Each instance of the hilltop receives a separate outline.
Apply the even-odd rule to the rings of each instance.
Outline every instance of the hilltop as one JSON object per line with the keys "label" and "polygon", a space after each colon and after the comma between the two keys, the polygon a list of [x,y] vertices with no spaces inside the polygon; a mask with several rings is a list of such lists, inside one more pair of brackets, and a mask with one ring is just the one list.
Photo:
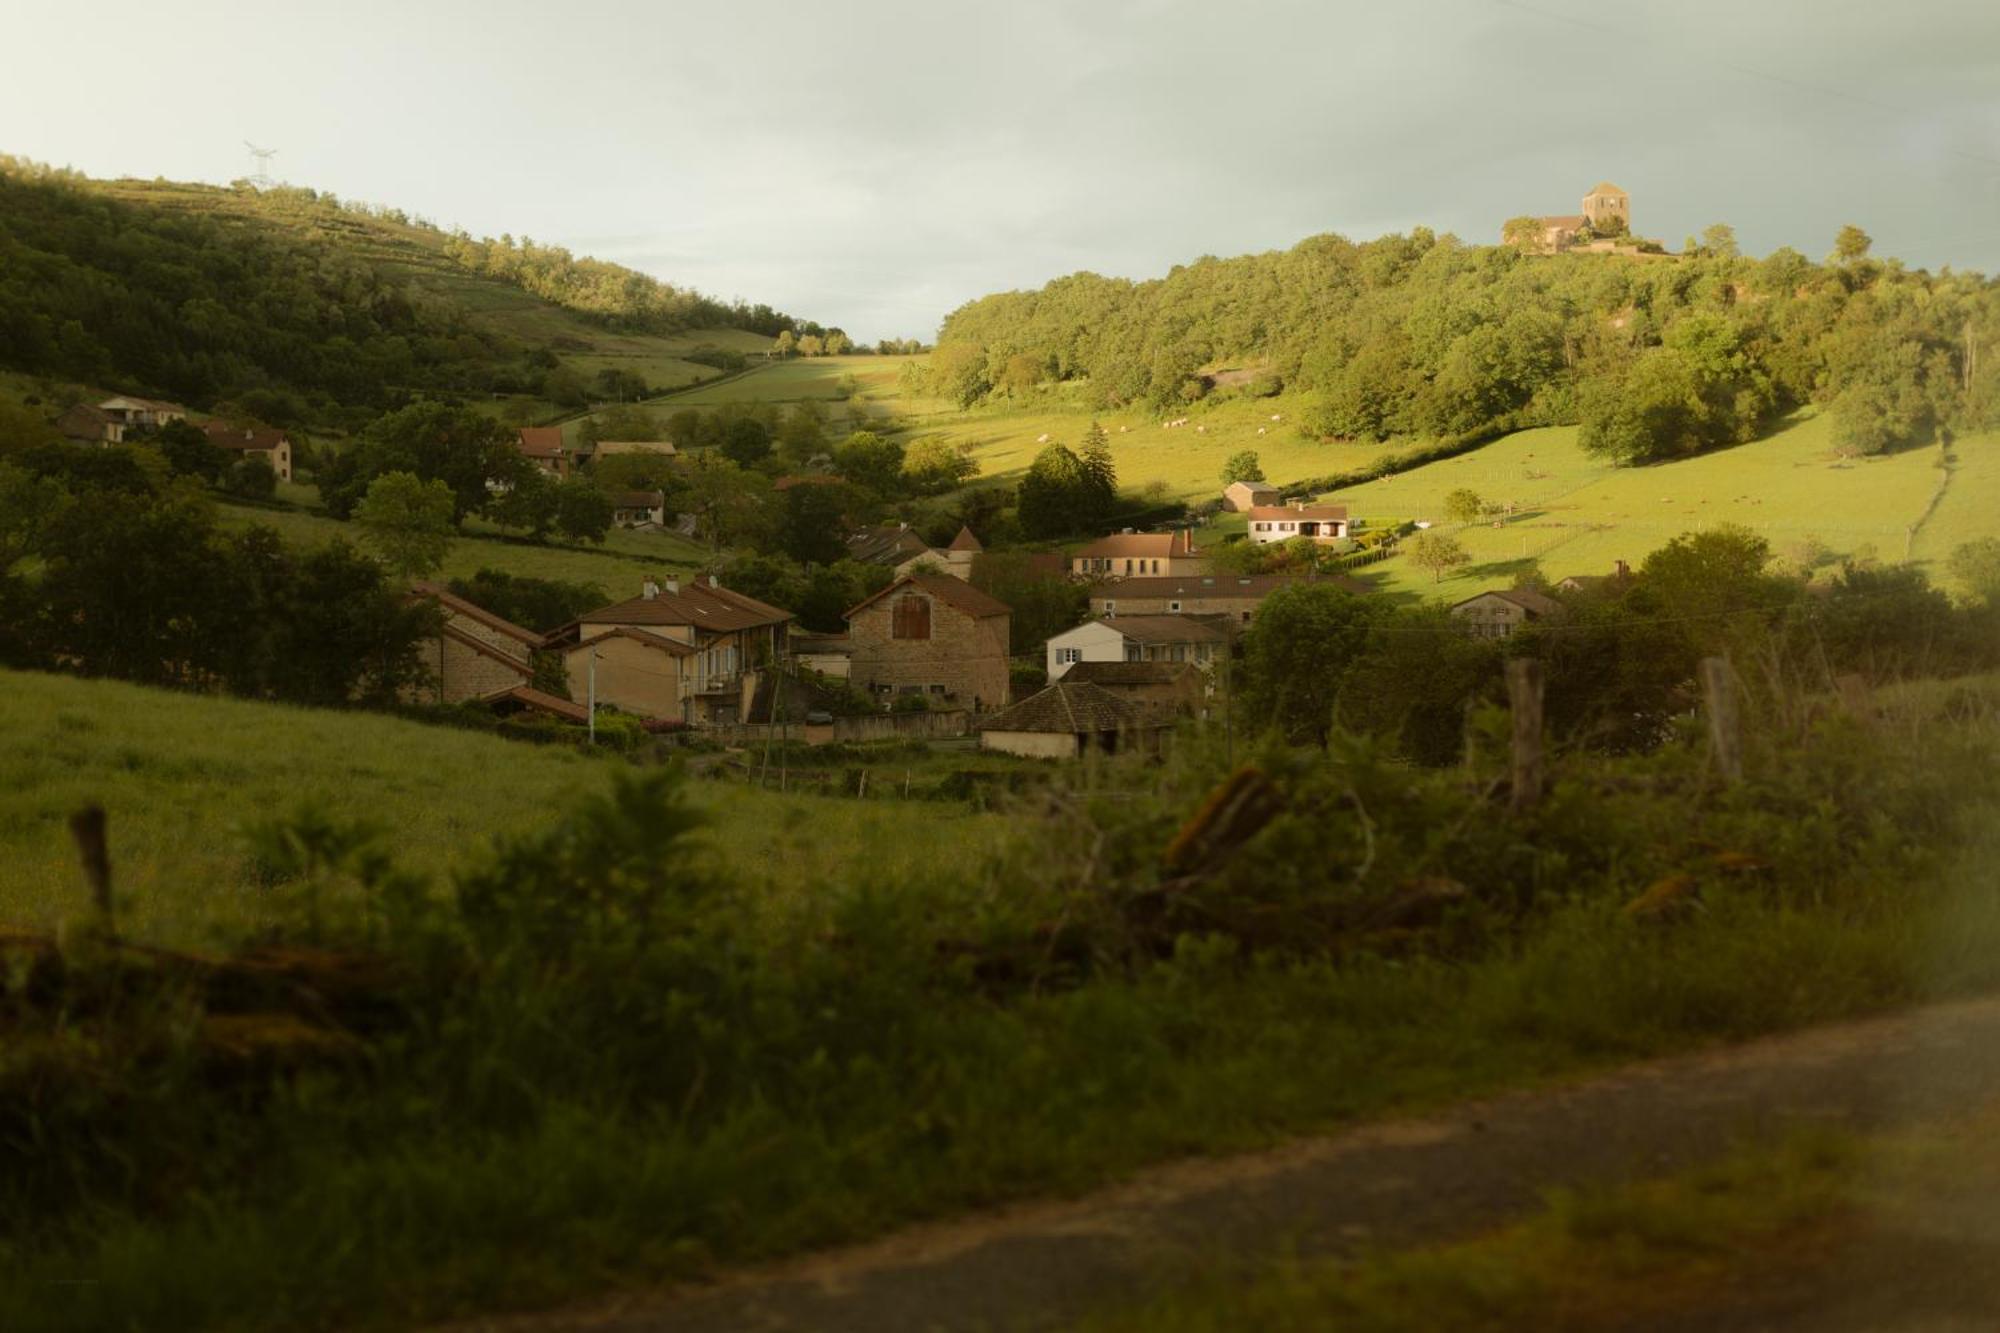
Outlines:
{"label": "hilltop", "polygon": [[281,425],[350,420],[419,392],[512,399],[512,414],[527,420],[603,398],[629,398],[720,376],[783,329],[820,330],[762,305],[725,304],[620,267],[512,237],[478,240],[387,209],[357,205],[306,189],[91,179],[0,156],[0,370],[168,396],[201,408],[234,399]]}

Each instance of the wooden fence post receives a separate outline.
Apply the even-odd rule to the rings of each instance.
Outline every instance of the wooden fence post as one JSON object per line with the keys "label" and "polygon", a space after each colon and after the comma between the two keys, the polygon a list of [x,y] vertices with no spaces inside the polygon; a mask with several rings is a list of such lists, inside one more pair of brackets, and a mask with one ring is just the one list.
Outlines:
{"label": "wooden fence post", "polygon": [[1513,722],[1512,739],[1512,783],[1511,808],[1518,813],[1531,809],[1540,800],[1543,784],[1543,713],[1544,679],[1541,662],[1531,658],[1514,658],[1506,662],[1505,671]]}
{"label": "wooden fence post", "polygon": [[1711,742],[1718,768],[1726,782],[1733,784],[1741,781],[1743,774],[1740,717],[1733,675],[1726,657],[1705,657],[1700,662],[1700,678],[1707,706]]}
{"label": "wooden fence post", "polygon": [[106,830],[106,815],[102,806],[92,803],[73,813],[68,823],[77,846],[84,875],[90,887],[94,904],[108,934],[115,934],[111,877]]}

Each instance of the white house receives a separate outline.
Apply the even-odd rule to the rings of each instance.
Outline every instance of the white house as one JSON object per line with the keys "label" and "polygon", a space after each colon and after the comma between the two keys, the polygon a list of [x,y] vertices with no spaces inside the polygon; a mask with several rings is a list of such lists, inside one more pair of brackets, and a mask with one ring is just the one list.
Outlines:
{"label": "white house", "polygon": [[1204,670],[1211,669],[1219,653],[1227,651],[1226,632],[1204,619],[1185,615],[1122,615],[1112,619],[1092,621],[1052,637],[1046,645],[1048,675],[1052,681],[1060,679],[1072,665],[1081,662],[1185,662]]}
{"label": "white house", "polygon": [[1346,539],[1350,534],[1348,510],[1344,505],[1308,504],[1301,501],[1288,506],[1254,506],[1248,510],[1248,535],[1253,543],[1268,544],[1286,541],[1303,536],[1320,543],[1328,543]]}
{"label": "white house", "polygon": [[155,429],[175,420],[184,420],[187,414],[185,408],[178,404],[133,396],[119,395],[100,402],[96,407],[122,426]]}

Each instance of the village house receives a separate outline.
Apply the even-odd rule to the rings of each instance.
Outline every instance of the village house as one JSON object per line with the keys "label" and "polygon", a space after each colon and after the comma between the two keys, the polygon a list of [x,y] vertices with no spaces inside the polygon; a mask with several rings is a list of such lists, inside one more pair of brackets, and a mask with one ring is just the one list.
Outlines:
{"label": "village house", "polygon": [[663,527],[666,521],[664,492],[656,490],[619,492],[612,495],[614,524],[626,528]]}
{"label": "village house", "polygon": [[1209,689],[1209,678],[1193,663],[1165,661],[1113,661],[1081,660],[1068,666],[1061,680],[1069,684],[1087,683],[1101,687],[1121,698],[1159,713],[1193,714],[1200,711]]}
{"label": "village house", "polygon": [[1222,509],[1229,512],[1247,512],[1255,506],[1274,506],[1280,503],[1281,493],[1278,487],[1264,482],[1237,481],[1226,487],[1222,497]]}
{"label": "village house", "polygon": [[1248,537],[1255,544],[1272,544],[1303,537],[1320,544],[1328,544],[1348,539],[1350,526],[1348,511],[1345,505],[1313,504],[1299,501],[1287,506],[1255,506],[1248,510]]}
{"label": "village house", "polygon": [[1572,593],[1585,592],[1620,592],[1631,582],[1633,576],[1629,566],[1625,560],[1616,560],[1612,573],[1601,575],[1571,575],[1559,580],[1556,586],[1559,590]]}
{"label": "village house", "polygon": [[509,621],[433,583],[417,583],[412,590],[413,597],[432,602],[440,614],[439,632],[424,649],[424,661],[430,680],[405,696],[411,702],[450,704],[487,699],[517,687],[530,684],[534,676],[533,653],[543,646],[543,636]]}
{"label": "village house", "polygon": [[1326,583],[1360,596],[1370,591],[1365,584],[1343,575],[1302,578],[1290,575],[1215,575],[1174,578],[1135,577],[1097,586],[1090,591],[1090,612],[1093,617],[1107,618],[1125,615],[1197,615],[1243,625],[1250,623],[1258,606],[1273,592],[1297,582]]}
{"label": "village house", "polygon": [[1033,758],[1074,759],[1093,750],[1114,753],[1133,749],[1154,750],[1170,723],[1165,716],[1092,683],[1056,682],[1021,702],[976,723],[982,748]]}
{"label": "village house", "polygon": [[1184,528],[1165,533],[1139,533],[1129,529],[1121,533],[1103,537],[1072,553],[1070,557],[1070,572],[1075,576],[1097,579],[1152,575],[1196,575],[1208,572],[1209,562],[1194,545],[1190,533]]}
{"label": "village house", "polygon": [[585,724],[589,719],[589,712],[583,705],[526,685],[513,687],[486,697],[482,700],[492,712],[501,717],[513,717],[526,713],[555,718],[566,723]]}
{"label": "village house", "polygon": [[847,633],[818,633],[794,629],[789,637],[792,660],[799,667],[833,679],[846,680],[851,676],[852,656],[852,640]]}
{"label": "village house", "polygon": [[846,540],[848,558],[866,564],[886,566],[899,578],[911,572],[919,564],[929,562],[942,569],[946,563],[944,553],[934,549],[905,522],[868,527],[849,535]]}
{"label": "village house", "polygon": [[1452,605],[1449,612],[1459,620],[1467,633],[1484,638],[1505,638],[1523,625],[1557,615],[1562,609],[1560,604],[1545,594],[1530,588],[1509,588],[1481,593]]}
{"label": "village house", "polygon": [[648,718],[674,720],[701,727],[737,721],[744,676],[759,665],[780,660],[787,650],[787,631],[793,614],[723,587],[713,575],[685,582],[645,580],[637,597],[590,611],[550,635],[551,644],[562,651],[573,695],[586,695],[594,664],[597,700]]}
{"label": "village house", "polygon": [[94,405],[78,404],[64,411],[56,420],[56,427],[64,438],[82,443],[93,443],[101,445],[123,443],[125,427],[122,419]]}
{"label": "village house", "polygon": [[557,479],[567,478],[574,469],[576,455],[564,442],[561,427],[520,427],[517,433],[517,448],[520,454],[538,469]]}
{"label": "village house", "polygon": [[1211,621],[1188,615],[1121,615],[1114,618],[1092,621],[1051,637],[1046,643],[1047,673],[1051,680],[1062,679],[1072,665],[1084,662],[1154,662],[1187,663],[1208,672],[1220,655],[1228,651],[1228,631]]}
{"label": "village house", "polygon": [[122,395],[112,397],[97,404],[98,410],[106,414],[126,429],[157,429],[172,421],[186,419],[186,409],[180,405],[163,401]]}
{"label": "village house", "polygon": [[281,430],[247,427],[235,427],[219,422],[202,424],[201,429],[213,445],[244,457],[263,458],[281,482],[293,481],[293,447],[288,434]]}
{"label": "village house", "polygon": [[922,694],[928,702],[969,708],[975,712],[1004,706],[1009,696],[1010,607],[960,579],[944,573],[917,573],[903,576],[848,611],[851,685],[889,701],[895,695]]}

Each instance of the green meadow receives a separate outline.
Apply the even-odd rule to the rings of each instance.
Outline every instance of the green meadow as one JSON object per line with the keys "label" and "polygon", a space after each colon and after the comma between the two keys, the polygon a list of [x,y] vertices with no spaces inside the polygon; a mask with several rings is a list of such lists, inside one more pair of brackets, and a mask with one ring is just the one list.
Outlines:
{"label": "green meadow", "polygon": [[[85,893],[65,820],[87,802],[106,807],[121,920],[135,937],[159,943],[202,944],[283,918],[283,908],[258,888],[243,837],[247,826],[307,807],[339,821],[364,821],[380,827],[401,863],[437,878],[475,862],[499,835],[540,829],[588,793],[604,790],[623,761],[374,713],[320,710],[169,692],[109,681],[0,670],[0,922],[49,927],[83,909]],[[1000,838],[1005,821],[948,803],[783,794],[736,783],[703,781],[691,789],[710,822],[697,840],[756,891],[795,896],[866,872],[892,882],[949,855],[971,857]],[[905,760],[884,758],[883,775],[901,774]]]}

